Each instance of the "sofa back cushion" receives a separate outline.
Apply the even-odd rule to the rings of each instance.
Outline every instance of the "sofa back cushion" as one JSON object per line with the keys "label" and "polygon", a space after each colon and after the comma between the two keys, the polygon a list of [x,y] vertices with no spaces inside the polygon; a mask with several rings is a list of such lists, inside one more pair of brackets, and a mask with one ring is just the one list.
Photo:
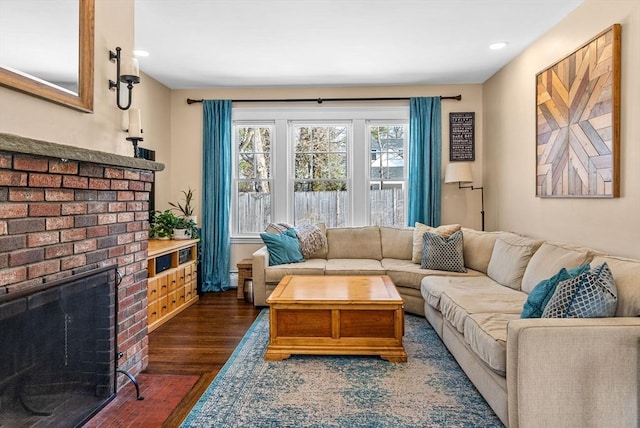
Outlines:
{"label": "sofa back cushion", "polygon": [[496,240],[486,274],[493,280],[507,287],[517,290],[521,290],[521,285],[523,276],[528,263],[533,255],[543,242],[517,235],[509,232],[504,232],[499,234]]}
{"label": "sofa back cushion", "polygon": [[369,259],[382,260],[382,255],[380,229],[378,226],[368,226],[364,227],[330,228],[327,229],[328,252],[327,259]]}
{"label": "sofa back cushion", "polygon": [[500,232],[488,232],[475,230],[466,228],[462,228],[464,243],[463,253],[466,267],[483,273],[487,273],[488,266],[490,261],[496,239]]}
{"label": "sofa back cushion", "polygon": [[594,253],[589,249],[572,245],[554,242],[544,242],[531,258],[524,273],[522,281],[522,291],[529,293],[533,290],[538,283],[555,275],[559,272],[561,268],[571,269],[589,263],[592,259]]}
{"label": "sofa back cushion", "polygon": [[439,234],[445,239],[450,237],[454,233],[461,229],[460,224],[442,225],[435,228],[418,222],[416,222],[413,231],[413,237],[412,262],[420,264],[422,260],[423,238],[425,232],[431,232]]}
{"label": "sofa back cushion", "polygon": [[635,317],[640,316],[640,260],[636,260],[619,257],[607,256],[595,256],[590,264],[593,267],[599,266],[606,262],[613,276],[617,291],[618,301],[615,316],[622,317]]}
{"label": "sofa back cushion", "polygon": [[400,228],[381,226],[380,229],[382,252],[382,257],[405,260],[411,260],[412,256],[413,234],[413,228]]}

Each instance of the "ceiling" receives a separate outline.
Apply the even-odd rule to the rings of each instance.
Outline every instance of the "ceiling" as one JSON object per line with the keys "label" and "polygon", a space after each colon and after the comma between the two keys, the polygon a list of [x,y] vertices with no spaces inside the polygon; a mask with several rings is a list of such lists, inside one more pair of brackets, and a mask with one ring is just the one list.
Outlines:
{"label": "ceiling", "polygon": [[[578,6],[583,0],[188,0],[135,0],[135,48],[148,51],[151,55],[139,58],[141,70],[172,89],[225,87],[280,86],[336,86],[482,83]],[[509,43],[503,50],[489,50],[489,44],[504,40]]]}

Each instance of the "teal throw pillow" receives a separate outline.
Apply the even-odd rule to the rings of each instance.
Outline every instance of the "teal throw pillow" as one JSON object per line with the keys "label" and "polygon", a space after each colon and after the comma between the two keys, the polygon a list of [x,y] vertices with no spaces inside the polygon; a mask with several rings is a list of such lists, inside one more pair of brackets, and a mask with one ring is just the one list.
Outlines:
{"label": "teal throw pillow", "polygon": [[614,316],[617,305],[617,287],[606,262],[590,271],[586,271],[577,277],[560,282],[557,287],[556,291],[550,300],[543,313],[542,318],[597,318]]}
{"label": "teal throw pillow", "polygon": [[272,266],[281,264],[302,262],[304,260],[300,250],[298,239],[294,229],[292,227],[281,234],[265,233],[261,233],[260,235],[267,248],[269,255],[269,265]]}
{"label": "teal throw pillow", "polygon": [[541,318],[543,312],[549,301],[555,292],[558,284],[562,281],[579,276],[590,268],[589,263],[569,270],[563,268],[557,273],[553,277],[543,280],[536,285],[529,295],[523,307],[521,318]]}

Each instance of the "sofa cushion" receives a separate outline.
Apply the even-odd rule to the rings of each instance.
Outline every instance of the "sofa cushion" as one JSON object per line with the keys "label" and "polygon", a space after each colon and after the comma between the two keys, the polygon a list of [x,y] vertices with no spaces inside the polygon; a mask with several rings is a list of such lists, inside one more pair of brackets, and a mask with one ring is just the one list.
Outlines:
{"label": "sofa cushion", "polygon": [[496,238],[500,232],[492,232],[478,231],[466,228],[462,228],[464,243],[463,251],[465,264],[468,268],[485,273],[487,272],[488,265],[491,258]]}
{"label": "sofa cushion", "polygon": [[553,242],[544,242],[531,258],[525,270],[522,281],[522,292],[530,293],[536,286],[541,281],[554,275],[562,268],[570,269],[578,267],[590,262],[594,254],[589,249],[572,245]]}
{"label": "sofa cushion", "polygon": [[521,283],[525,270],[530,259],[543,242],[527,238],[508,232],[504,232],[499,234],[496,240],[488,267],[487,272],[488,276],[504,286],[517,290],[521,290]]}
{"label": "sofa cushion", "polygon": [[308,259],[318,258],[325,259],[327,258],[328,249],[328,245],[326,237],[326,231],[327,229],[325,223],[317,223],[315,224],[324,236],[325,236],[324,245],[308,257]]}
{"label": "sofa cushion", "polygon": [[328,250],[327,259],[370,259],[381,260],[382,256],[380,230],[378,226],[368,226],[364,227],[332,228],[327,229]]}
{"label": "sofa cushion", "polygon": [[413,234],[413,229],[409,228],[400,228],[381,226],[380,228],[382,252],[382,257],[385,258],[411,260],[412,256]]}
{"label": "sofa cushion", "polygon": [[423,269],[409,260],[387,259],[386,258],[381,261],[383,267],[396,286],[412,288],[417,290],[421,290],[421,281],[426,276],[453,276],[457,277],[472,276],[480,276],[482,273],[468,269],[466,273],[449,272],[438,270]]}
{"label": "sofa cushion", "polygon": [[443,318],[450,322],[460,333],[464,333],[464,324],[467,318],[470,314],[483,313],[493,313],[516,314],[516,319],[520,315],[522,308],[527,296],[525,293],[513,290],[502,286],[499,290],[491,289],[457,290],[447,290],[441,295],[440,304],[440,308]]}
{"label": "sofa cushion", "polygon": [[565,280],[560,283],[541,316],[544,318],[596,318],[613,316],[616,312],[617,298],[616,284],[606,262],[590,271],[586,271],[576,277]]}
{"label": "sofa cushion", "polygon": [[300,263],[284,264],[265,268],[265,283],[278,283],[285,275],[324,275],[324,271],[326,263],[326,260],[322,259],[310,259]]}
{"label": "sofa cushion", "polygon": [[440,270],[452,272],[466,272],[463,255],[463,236],[461,231],[457,231],[448,238],[445,238],[438,234],[431,232],[426,232],[423,236],[423,247],[421,268],[426,269]]}
{"label": "sofa cushion", "polygon": [[309,223],[302,223],[295,226],[295,231],[299,241],[301,253],[305,259],[311,258],[316,252],[326,246],[327,240],[324,231],[320,229],[317,225]]}
{"label": "sofa cushion", "polygon": [[464,327],[464,338],[476,355],[492,369],[501,375],[505,377],[506,369],[506,352],[507,326],[508,322],[518,318],[518,314],[500,313],[479,313],[469,315],[466,320]]}
{"label": "sofa cushion", "polygon": [[640,316],[640,260],[631,259],[611,256],[595,256],[591,263],[591,266],[598,266],[606,262],[612,274],[617,288],[618,299],[615,317],[635,317]]}
{"label": "sofa cushion", "polygon": [[461,228],[460,224],[442,225],[436,228],[417,222],[416,221],[413,231],[413,240],[412,257],[411,259],[413,263],[421,263],[422,258],[423,240],[423,236],[425,232],[434,232],[446,238],[450,237],[450,236]]}
{"label": "sofa cushion", "polygon": [[386,273],[380,261],[372,259],[328,259],[326,262],[325,271],[325,275],[383,275]]}
{"label": "sofa cushion", "polygon": [[277,234],[281,234],[292,227],[292,226],[287,223],[281,222],[279,223],[272,223],[268,224],[265,230],[266,233]]}
{"label": "sofa cushion", "polygon": [[[467,274],[449,273],[445,276],[425,276],[421,282],[421,292],[425,302],[437,310],[440,310],[440,303],[442,294],[449,290],[464,291],[469,291],[478,289],[493,290],[497,292],[505,288],[481,273],[473,270],[468,270]],[[436,273],[442,271],[432,271]]]}
{"label": "sofa cushion", "polygon": [[585,264],[576,268],[568,270],[563,268],[552,277],[541,281],[529,294],[527,300],[524,305],[523,310],[521,314],[521,318],[538,318],[542,317],[543,312],[549,301],[555,292],[557,287],[560,282],[578,276],[589,269],[589,265]]}
{"label": "sofa cushion", "polygon": [[300,251],[299,242],[296,234],[293,229],[286,229],[282,234],[274,233],[261,233],[260,235],[267,248],[269,255],[269,266],[291,263],[300,262],[304,260]]}

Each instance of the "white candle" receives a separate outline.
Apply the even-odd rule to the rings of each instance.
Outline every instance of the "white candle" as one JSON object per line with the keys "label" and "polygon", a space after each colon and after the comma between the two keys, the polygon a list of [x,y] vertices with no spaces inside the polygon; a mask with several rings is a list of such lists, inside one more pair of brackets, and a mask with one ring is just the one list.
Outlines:
{"label": "white candle", "polygon": [[129,108],[129,125],[128,129],[129,137],[140,138],[142,131],[140,110],[137,108]]}
{"label": "white candle", "polygon": [[127,110],[123,111],[122,110],[121,127],[122,131],[123,131],[127,132],[129,128],[129,111]]}
{"label": "white candle", "polygon": [[133,59],[127,60],[122,62],[122,65],[121,76],[134,76],[139,77],[139,69],[138,60],[135,58],[131,58]]}

